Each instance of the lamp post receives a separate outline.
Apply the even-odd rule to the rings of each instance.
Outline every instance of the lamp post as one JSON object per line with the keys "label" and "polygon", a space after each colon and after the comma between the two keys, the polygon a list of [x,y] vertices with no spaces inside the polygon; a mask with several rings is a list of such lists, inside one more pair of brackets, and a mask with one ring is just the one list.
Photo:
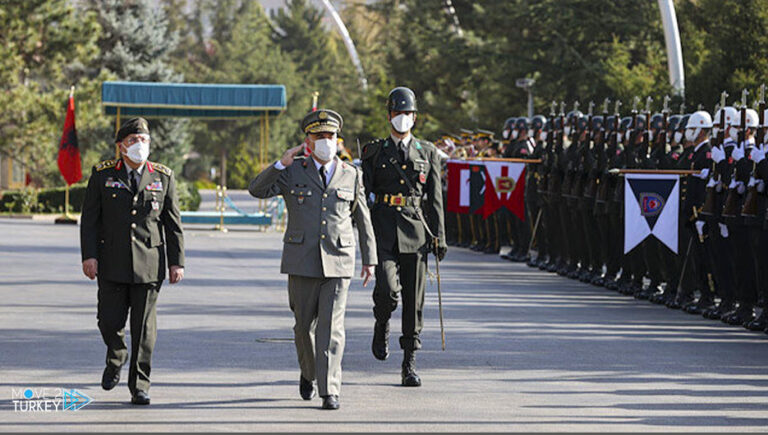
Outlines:
{"label": "lamp post", "polygon": [[516,86],[523,89],[527,92],[528,97],[527,108],[527,114],[528,118],[532,118],[534,115],[534,110],[533,93],[532,88],[535,83],[535,80],[531,78],[521,78],[516,80]]}

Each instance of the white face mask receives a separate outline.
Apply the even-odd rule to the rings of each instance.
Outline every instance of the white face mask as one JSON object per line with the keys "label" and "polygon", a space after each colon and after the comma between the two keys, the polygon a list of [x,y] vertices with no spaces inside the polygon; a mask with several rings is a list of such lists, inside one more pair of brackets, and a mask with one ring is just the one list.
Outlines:
{"label": "white face mask", "polygon": [[680,144],[683,138],[683,134],[681,131],[677,131],[674,135],[674,141],[679,144]]}
{"label": "white face mask", "polygon": [[571,131],[571,127],[569,126],[565,126],[564,129],[565,136],[570,136]]}
{"label": "white face mask", "polygon": [[508,139],[510,134],[510,130],[509,129],[505,129],[502,134],[503,138],[504,139]]}
{"label": "white face mask", "polygon": [[698,136],[699,132],[699,131],[698,127],[697,129],[686,129],[685,133],[685,137],[688,142],[694,142]]}
{"label": "white face mask", "polygon": [[519,134],[518,130],[513,130],[511,133],[511,138],[512,140],[516,140],[518,138]]}
{"label": "white face mask", "polygon": [[540,135],[541,141],[546,141],[548,136],[548,132],[546,131],[542,131]]}
{"label": "white face mask", "polygon": [[532,129],[528,129],[527,134],[528,137],[531,138],[534,136],[534,130]]}
{"label": "white face mask", "polygon": [[620,143],[622,140],[622,134],[620,132],[616,132],[615,134],[617,143]]}
{"label": "white face mask", "polygon": [[331,139],[319,139],[314,142],[314,149],[313,154],[320,160],[325,161],[329,161],[336,155],[337,149],[337,139],[335,134]]}
{"label": "white face mask", "polygon": [[126,156],[132,161],[136,163],[142,163],[146,161],[149,155],[149,141],[139,141],[134,144],[126,149]]}
{"label": "white face mask", "polygon": [[713,127],[712,132],[713,136],[717,136],[719,132],[720,129],[717,127]]}
{"label": "white face mask", "polygon": [[395,116],[397,117],[392,118],[391,123],[394,129],[399,133],[406,133],[410,131],[414,124],[413,113],[407,114],[402,114]]}
{"label": "white face mask", "polygon": [[735,128],[731,128],[729,131],[729,137],[735,141],[738,140],[738,135],[739,133],[737,129]]}
{"label": "white face mask", "polygon": [[631,133],[630,130],[626,130],[624,135],[624,139],[625,141],[629,141]]}

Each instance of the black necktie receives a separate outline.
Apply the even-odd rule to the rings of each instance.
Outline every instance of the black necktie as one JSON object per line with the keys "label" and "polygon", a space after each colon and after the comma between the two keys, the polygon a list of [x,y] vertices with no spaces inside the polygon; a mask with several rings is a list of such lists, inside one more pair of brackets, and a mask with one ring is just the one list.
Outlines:
{"label": "black necktie", "polygon": [[138,193],[138,172],[135,170],[131,172],[131,187],[134,193]]}
{"label": "black necktie", "polygon": [[406,160],[407,153],[406,150],[406,146],[401,140],[398,145],[398,146],[400,153],[400,158],[401,162],[405,162]]}
{"label": "black necktie", "polygon": [[323,186],[326,187],[327,187],[327,182],[325,168],[326,167],[322,166],[319,169],[319,171],[321,178],[323,182]]}

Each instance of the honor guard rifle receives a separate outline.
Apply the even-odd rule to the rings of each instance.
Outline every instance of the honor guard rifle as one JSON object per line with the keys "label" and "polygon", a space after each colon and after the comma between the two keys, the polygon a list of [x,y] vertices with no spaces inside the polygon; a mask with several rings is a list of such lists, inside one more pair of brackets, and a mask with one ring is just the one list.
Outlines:
{"label": "honor guard rifle", "polygon": [[[705,199],[700,214],[704,216],[711,216],[715,215],[716,209],[716,197],[721,180],[721,175],[719,172],[718,166],[713,160],[711,170],[711,178],[715,180],[715,184],[709,183],[706,189]],[[720,113],[720,117],[718,125],[718,132],[713,145],[722,147],[725,139],[726,121],[726,112],[725,110],[728,93],[723,91],[720,98],[719,108],[716,106],[715,114]]]}
{"label": "honor guard rifle", "polygon": [[[737,218],[741,209],[739,202],[740,196],[737,186],[733,188],[729,188],[722,214],[723,218]],[[740,107],[740,129],[736,146],[740,146],[745,142],[746,136],[746,121],[747,117],[746,113],[748,108],[747,101],[748,89],[743,89]],[[738,163],[734,163],[730,179],[735,181],[737,174],[737,169]]]}
{"label": "honor guard rifle", "polygon": [[[750,184],[744,204],[741,211],[741,215],[748,218],[753,218],[757,216],[758,206],[758,196],[757,183],[755,182],[756,174],[756,164],[754,160],[750,177]],[[755,146],[761,146],[764,142],[765,137],[764,130],[766,104],[765,99],[765,84],[762,84],[759,89],[758,110],[758,125],[756,135],[756,141]]]}

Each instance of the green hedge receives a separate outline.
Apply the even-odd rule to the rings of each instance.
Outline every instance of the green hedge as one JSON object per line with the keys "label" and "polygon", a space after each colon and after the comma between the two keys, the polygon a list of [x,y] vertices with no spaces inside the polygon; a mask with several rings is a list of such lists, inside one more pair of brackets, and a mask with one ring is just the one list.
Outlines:
{"label": "green hedge", "polygon": [[[4,192],[0,198],[0,212],[29,213],[64,213],[65,187],[38,190],[32,189],[26,189]],[[198,209],[201,199],[200,195],[194,184],[183,180],[177,180],[177,191],[181,210],[194,211]],[[70,212],[80,212],[85,195],[86,184],[70,185]]]}

